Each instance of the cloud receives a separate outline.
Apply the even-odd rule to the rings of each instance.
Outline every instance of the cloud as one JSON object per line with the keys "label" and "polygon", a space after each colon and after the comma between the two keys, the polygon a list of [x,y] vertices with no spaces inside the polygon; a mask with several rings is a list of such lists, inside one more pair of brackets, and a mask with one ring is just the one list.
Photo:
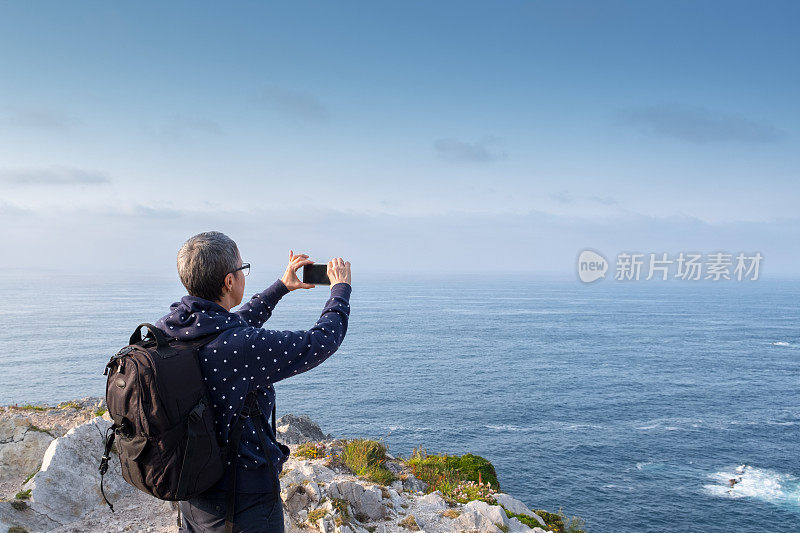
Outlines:
{"label": "cloud", "polygon": [[700,107],[695,107],[665,104],[619,111],[617,118],[622,124],[635,127],[644,133],[657,136],[674,138],[688,142],[700,144],[716,142],[740,142],[767,143],[780,141],[786,137],[786,133],[767,122],[754,120],[733,114],[713,111]]}
{"label": "cloud", "polygon": [[27,109],[23,110],[12,110],[0,116],[0,124],[11,128],[18,129],[60,131],[68,130],[80,124],[80,120],[60,111],[49,109]]}
{"label": "cloud", "polygon": [[598,196],[594,195],[587,198],[590,201],[598,203],[604,205],[617,205],[619,204],[618,200],[612,197],[608,196]]}
{"label": "cloud", "polygon": [[596,195],[586,196],[576,196],[568,191],[567,190],[556,193],[552,193],[548,196],[553,200],[561,204],[574,204],[579,202],[600,204],[607,206],[613,206],[619,204],[618,200],[610,196],[600,196]]}
{"label": "cloud", "polygon": [[274,85],[266,85],[260,92],[257,98],[258,102],[285,114],[311,120],[320,121],[325,121],[329,119],[330,114],[326,106],[313,95],[299,90],[289,89]]}
{"label": "cloud", "polygon": [[55,166],[47,168],[21,169],[0,169],[0,184],[19,187],[45,185],[67,186],[72,185],[92,185],[105,184],[111,181],[107,176],[101,173],[76,168]]}
{"label": "cloud", "polygon": [[6,201],[0,199],[0,216],[5,216],[18,217],[16,216],[35,214],[35,212],[28,208],[22,207]]}
{"label": "cloud", "polygon": [[472,162],[481,163],[499,160],[507,158],[507,154],[503,152],[492,151],[489,146],[498,140],[494,138],[488,138],[483,140],[471,143],[454,139],[440,139],[434,142],[434,147],[439,156],[448,160],[460,162]]}
{"label": "cloud", "polygon": [[570,204],[575,202],[575,198],[568,191],[562,191],[557,193],[552,193],[548,196],[553,200],[562,204]]}
{"label": "cloud", "polygon": [[[300,218],[291,206],[275,208],[208,210],[196,205],[184,210],[164,201],[151,205],[127,204],[119,210],[105,206],[61,206],[39,209],[21,224],[18,219],[0,209],[0,247],[7,252],[0,256],[2,269],[31,263],[46,268],[81,271],[99,268],[110,274],[126,268],[175,278],[175,255],[182,242],[200,231],[219,230],[233,238],[254,268],[248,281],[247,295],[266,286],[284,271],[288,249],[303,250],[317,262],[340,256],[350,261],[360,280],[376,275],[395,284],[399,278],[389,278],[389,273],[432,275],[473,271],[494,272],[516,272],[523,276],[539,271],[558,272],[573,280],[576,252],[591,246],[610,258],[623,251],[650,253],[690,251],[761,252],[765,258],[765,273],[799,274],[800,250],[785,245],[800,238],[800,218],[755,222],[708,223],[694,217],[677,216],[665,217],[620,212],[612,216],[566,216],[532,210],[527,213],[500,213],[446,212],[416,216],[333,209],[313,209]],[[147,254],[130,254],[131,243],[146,243]],[[148,211],[174,220],[145,216]],[[506,278],[512,284],[515,276]]]}
{"label": "cloud", "polygon": [[[193,211],[187,211],[179,209],[175,207],[159,205],[160,206],[146,205],[136,202],[125,202],[111,205],[107,204],[92,206],[83,206],[79,208],[68,208],[58,211],[66,216],[74,216],[78,211],[83,215],[102,217],[139,219],[158,220],[178,219],[187,216],[187,213],[193,213]],[[198,216],[202,211],[198,210],[197,212]]]}
{"label": "cloud", "polygon": [[174,140],[181,140],[187,137],[197,134],[221,135],[222,131],[220,124],[212,120],[175,114],[169,117],[157,128],[156,133],[159,137]]}

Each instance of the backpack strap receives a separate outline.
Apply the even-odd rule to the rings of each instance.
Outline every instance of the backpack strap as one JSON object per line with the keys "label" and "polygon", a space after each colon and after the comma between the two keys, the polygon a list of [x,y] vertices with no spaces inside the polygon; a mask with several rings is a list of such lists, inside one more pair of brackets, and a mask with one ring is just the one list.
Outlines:
{"label": "backpack strap", "polygon": [[236,477],[237,469],[237,459],[240,439],[244,424],[244,417],[240,415],[239,419],[237,420],[229,437],[226,460],[227,464],[230,468],[230,474],[229,485],[227,493],[225,528],[225,533],[232,533],[234,524],[235,506]]}
{"label": "backpack strap", "polygon": [[[262,413],[257,402],[256,392],[251,390],[247,393],[243,407],[229,439],[227,454],[227,461],[232,466],[226,500],[225,533],[233,533],[235,510],[235,497],[238,450],[245,421],[248,417],[252,419],[264,453],[268,463],[270,463],[267,440],[263,426]],[[272,478],[273,490],[280,499],[280,483],[276,474]],[[275,405],[273,405],[273,427],[275,423]]]}
{"label": "backpack strap", "polygon": [[[269,461],[269,456],[266,451],[268,446],[266,437],[265,436],[265,430],[263,426],[263,422],[260,416],[256,416],[258,417],[253,418],[254,425],[262,447],[267,458],[268,463]],[[273,489],[278,498],[280,498],[280,485],[278,479],[278,475],[272,477]]]}
{"label": "backpack strap", "polygon": [[156,350],[159,355],[164,358],[172,357],[178,353],[176,349],[170,346],[165,334],[160,329],[149,323],[141,323],[136,329],[130,338],[129,345],[133,345],[137,342],[144,341],[146,337],[142,336],[141,328],[146,327],[149,333],[156,341]]}
{"label": "backpack strap", "polygon": [[108,500],[104,492],[104,487],[103,483],[105,474],[107,473],[110,456],[110,451],[115,439],[115,435],[116,423],[113,423],[106,431],[104,438],[104,453],[101,459],[99,470],[101,477],[100,487],[101,493],[105,502],[110,508],[113,513],[114,511],[113,505]]}
{"label": "backpack strap", "polygon": [[[186,464],[196,464],[197,459],[196,457],[198,452],[196,442],[203,438],[203,434],[198,431],[196,425],[189,423],[185,452],[183,458],[180,474],[176,491],[176,500],[186,500],[185,496],[188,489],[189,481],[189,476],[184,474],[187,472]],[[189,414],[189,419],[195,422],[201,419],[204,411],[208,408],[205,398],[201,398],[198,403]]]}

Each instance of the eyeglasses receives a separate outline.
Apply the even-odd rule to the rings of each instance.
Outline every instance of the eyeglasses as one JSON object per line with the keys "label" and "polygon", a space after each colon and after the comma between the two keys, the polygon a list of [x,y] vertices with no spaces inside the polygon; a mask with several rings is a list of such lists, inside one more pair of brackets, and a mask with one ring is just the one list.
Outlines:
{"label": "eyeglasses", "polygon": [[248,263],[243,263],[242,266],[228,273],[234,273],[239,270],[243,271],[244,276],[248,276],[248,275],[250,271],[250,264]]}

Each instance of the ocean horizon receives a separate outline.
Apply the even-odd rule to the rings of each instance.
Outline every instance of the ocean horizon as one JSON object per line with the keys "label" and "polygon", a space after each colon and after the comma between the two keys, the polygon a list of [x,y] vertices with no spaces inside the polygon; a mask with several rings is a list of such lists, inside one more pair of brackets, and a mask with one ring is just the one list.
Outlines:
{"label": "ocean horizon", "polygon": [[[341,348],[317,369],[277,383],[277,414],[306,414],[335,436],[382,438],[392,454],[407,457],[417,445],[432,453],[476,453],[494,463],[502,490],[537,508],[583,517],[588,531],[658,532],[675,530],[721,532],[762,527],[779,532],[800,531],[800,307],[800,280],[787,278],[713,282],[659,281],[583,283],[561,275],[424,274],[404,276],[360,275],[355,271],[348,331]],[[0,275],[0,312],[5,326],[0,332],[0,404],[51,404],[87,396],[104,396],[104,365],[142,322],[153,323],[186,293],[176,276],[110,273],[86,275],[32,272],[22,276],[7,270]],[[265,329],[304,330],[314,325],[329,294],[327,286],[284,295]],[[248,277],[243,302],[278,278],[253,273]],[[743,480],[730,492],[728,479],[741,475]]]}

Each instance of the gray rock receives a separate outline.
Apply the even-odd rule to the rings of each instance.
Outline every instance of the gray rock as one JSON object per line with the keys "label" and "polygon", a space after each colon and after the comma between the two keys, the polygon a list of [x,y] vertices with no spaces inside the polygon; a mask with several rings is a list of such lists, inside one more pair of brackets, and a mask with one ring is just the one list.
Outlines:
{"label": "gray rock", "polygon": [[0,483],[12,481],[17,481],[21,484],[25,477],[35,472],[41,463],[42,456],[55,437],[51,434],[32,425],[30,417],[20,414],[14,414],[5,418],[0,418]]}
{"label": "gray rock", "polygon": [[296,514],[302,510],[306,510],[309,505],[315,500],[315,493],[309,490],[306,485],[293,483],[281,491],[281,496],[284,502],[286,510],[292,514]]}
{"label": "gray rock", "polygon": [[443,498],[440,491],[436,489],[436,491],[416,499],[416,504],[430,510],[443,510],[449,507]]}
{"label": "gray rock", "polygon": [[[60,524],[46,516],[33,510],[27,503],[4,501],[0,503],[0,531],[8,531],[12,526],[20,527],[28,531],[50,531],[58,527]],[[14,508],[15,505],[21,508]]]}
{"label": "gray rock", "polygon": [[476,531],[494,533],[499,533],[503,532],[500,528],[485,516],[473,509],[465,507],[459,517],[454,520],[455,531]]}
{"label": "gray rock", "polygon": [[315,441],[332,440],[334,436],[324,434],[318,424],[305,415],[298,416],[291,414],[286,414],[276,420],[277,439],[284,444],[299,444],[304,442]]}
{"label": "gray rock", "polygon": [[413,474],[409,474],[407,478],[403,482],[403,489],[408,490],[414,492],[418,491],[423,492],[428,489],[428,484],[425,482],[416,478]]}
{"label": "gray rock", "polygon": [[501,505],[506,509],[515,514],[522,514],[536,519],[542,526],[546,526],[546,524],[542,518],[532,511],[521,501],[505,493],[496,493],[494,497],[497,503]]}
{"label": "gray rock", "polygon": [[531,531],[531,528],[527,525],[523,523],[515,517],[508,520],[508,529],[509,533],[525,533]]}
{"label": "gray rock", "polygon": [[508,526],[508,518],[502,507],[498,505],[490,505],[483,501],[477,500],[473,500],[464,505],[464,510],[466,511],[470,510],[478,513],[492,524]]}
{"label": "gray rock", "polygon": [[301,483],[305,480],[328,483],[334,479],[335,474],[333,470],[323,465],[290,458],[284,465],[283,472],[282,481],[294,482]]}
{"label": "gray rock", "polygon": [[[63,436],[53,441],[44,454],[41,470],[24,486],[31,489],[31,505],[34,510],[62,524],[66,524],[82,517],[88,513],[106,506],[100,491],[99,458],[102,454],[103,444],[103,435],[111,423],[98,417],[69,431]],[[137,491],[122,478],[118,456],[114,455],[111,459],[104,483],[105,494],[112,503]]]}
{"label": "gray rock", "polygon": [[[13,508],[10,502],[5,502],[0,510],[0,525],[7,527],[17,525],[32,531],[48,531],[81,519],[88,514],[100,510],[110,513],[103,500],[99,488],[100,478],[98,470],[99,460],[103,447],[103,434],[111,422],[98,417],[68,431],[63,437],[51,441],[41,460],[41,470],[22,488],[31,490],[27,508],[22,511]],[[113,502],[122,500],[138,491],[126,483],[122,477],[118,457],[114,456],[110,462],[104,485],[107,497]],[[159,503],[149,496],[154,503]]]}
{"label": "gray rock", "polygon": [[368,516],[370,520],[379,520],[387,517],[387,510],[382,501],[382,491],[376,486],[370,486],[365,489],[361,484],[346,480],[342,481],[335,481],[329,484],[327,488],[329,496],[333,498],[338,498],[347,500],[352,506],[356,514],[364,514]]}
{"label": "gray rock", "polygon": [[[396,462],[391,460],[385,462],[386,468],[395,475],[399,474],[404,471],[404,467]],[[388,458],[388,453],[387,456]]]}
{"label": "gray rock", "polygon": [[402,509],[402,503],[403,503],[402,499],[398,493],[394,488],[389,487],[387,490],[393,508],[395,512],[397,512]]}

